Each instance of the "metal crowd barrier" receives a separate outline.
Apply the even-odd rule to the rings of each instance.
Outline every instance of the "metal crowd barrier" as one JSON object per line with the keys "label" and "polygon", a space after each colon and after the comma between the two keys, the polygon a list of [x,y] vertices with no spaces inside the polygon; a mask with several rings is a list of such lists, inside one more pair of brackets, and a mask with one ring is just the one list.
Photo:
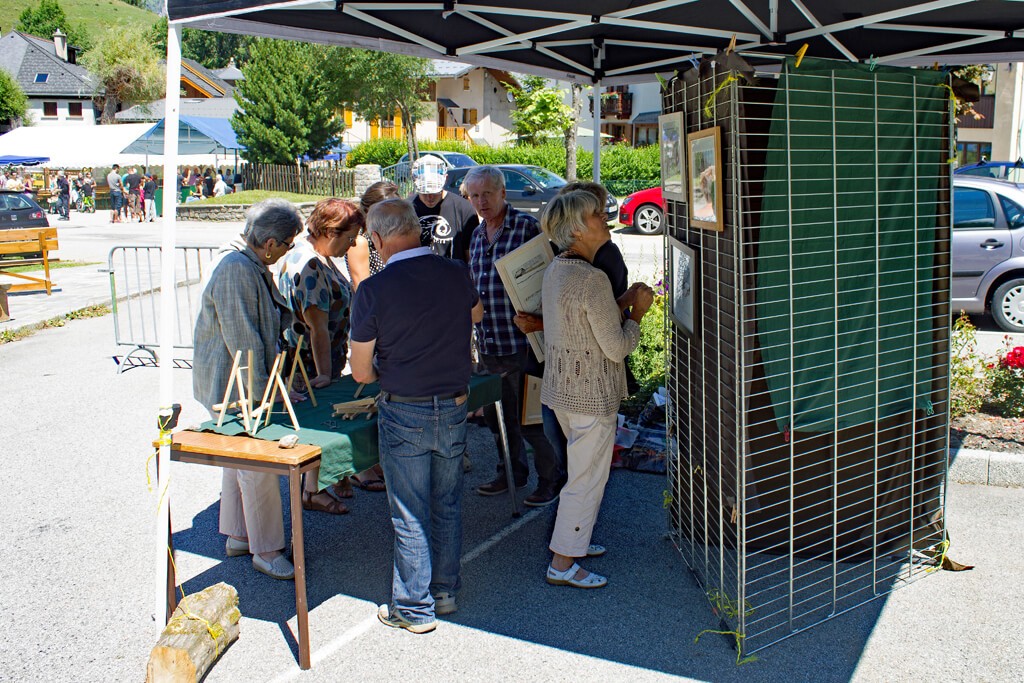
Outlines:
{"label": "metal crowd barrier", "polygon": [[[143,354],[148,355],[154,364],[159,362],[156,350],[160,343],[159,299],[161,275],[161,246],[119,246],[111,249],[108,259],[112,315],[114,323],[115,344],[132,348],[119,362],[118,373],[143,362],[138,362]],[[192,328],[200,305],[200,287],[206,267],[211,260],[217,247],[205,246],[177,246],[175,250],[175,300],[178,314],[174,343],[175,349],[192,349]]]}

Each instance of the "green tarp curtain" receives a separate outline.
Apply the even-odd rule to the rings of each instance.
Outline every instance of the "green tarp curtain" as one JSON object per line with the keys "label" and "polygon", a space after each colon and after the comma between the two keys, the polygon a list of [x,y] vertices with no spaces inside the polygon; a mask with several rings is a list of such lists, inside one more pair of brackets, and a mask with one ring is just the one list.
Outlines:
{"label": "green tarp curtain", "polygon": [[822,433],[876,421],[910,409],[913,396],[928,396],[934,363],[931,342],[935,269],[936,216],[948,210],[949,164],[949,93],[946,74],[932,70],[914,70],[805,59],[798,69],[790,58],[782,70],[775,99],[766,169],[757,264],[757,325],[763,362],[778,428]]}

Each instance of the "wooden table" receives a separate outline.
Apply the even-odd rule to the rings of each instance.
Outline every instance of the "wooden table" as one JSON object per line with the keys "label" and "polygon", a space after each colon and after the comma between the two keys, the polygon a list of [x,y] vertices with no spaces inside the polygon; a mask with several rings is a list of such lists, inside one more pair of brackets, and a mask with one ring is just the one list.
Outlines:
{"label": "wooden table", "polygon": [[[310,654],[307,595],[305,578],[301,474],[318,466],[322,450],[316,446],[300,444],[290,449],[280,448],[276,442],[240,436],[227,436],[213,433],[184,431],[172,435],[171,460],[183,462],[264,472],[288,477],[291,517],[292,543],[298,636],[299,664],[301,669],[310,669]],[[173,613],[176,601],[174,590],[177,582],[169,556],[168,565],[169,588],[168,615]]]}
{"label": "wooden table", "polygon": [[[266,438],[183,430],[172,435],[170,457],[172,461],[265,472],[288,477],[291,517],[293,560],[295,575],[296,610],[299,629],[298,637],[299,663],[301,669],[310,669],[310,652],[303,538],[302,474],[321,465],[321,446],[300,443],[293,449],[279,448],[275,431],[269,431]],[[494,404],[497,410],[499,435],[513,517],[519,516],[506,431],[499,398]],[[500,397],[500,383],[496,394],[472,389],[489,382],[493,389],[496,376],[473,377],[467,409],[474,410],[496,395]],[[176,579],[170,556],[168,562],[168,610],[165,618],[169,619],[176,606]],[[307,402],[296,405],[301,425],[320,425],[321,416],[314,418],[315,409]],[[342,391],[351,394],[358,386],[349,376],[332,386],[332,392]],[[318,391],[322,411],[331,412],[331,391]],[[338,422],[334,429],[345,429],[350,423]],[[375,448],[375,441],[363,444],[364,448]],[[376,416],[371,422],[376,436]],[[278,415],[274,418],[283,423],[284,418]],[[331,427],[317,427],[321,430]]]}

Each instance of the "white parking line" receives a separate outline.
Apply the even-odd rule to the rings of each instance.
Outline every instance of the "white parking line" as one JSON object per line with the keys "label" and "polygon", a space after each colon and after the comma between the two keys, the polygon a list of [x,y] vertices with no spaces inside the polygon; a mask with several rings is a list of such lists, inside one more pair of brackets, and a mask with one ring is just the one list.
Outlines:
{"label": "white parking line", "polygon": [[[372,616],[368,617],[329,642],[322,647],[311,653],[311,669],[321,662],[332,656],[343,647],[365,633],[378,622],[375,611]],[[514,533],[536,518],[543,512],[543,508],[535,508],[526,513],[519,519],[496,533],[463,555],[462,560],[462,566],[467,565],[505,538]],[[275,683],[283,683],[294,680],[303,673],[297,665],[271,679]]]}

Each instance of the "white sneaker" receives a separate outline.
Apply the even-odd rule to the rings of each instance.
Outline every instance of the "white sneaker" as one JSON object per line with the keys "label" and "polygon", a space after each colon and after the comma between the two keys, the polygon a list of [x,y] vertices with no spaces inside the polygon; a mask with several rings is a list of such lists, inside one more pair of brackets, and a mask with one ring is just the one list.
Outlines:
{"label": "white sneaker", "polygon": [[257,554],[254,554],[252,560],[254,568],[258,571],[275,579],[284,580],[289,580],[294,578],[294,568],[291,562],[282,554],[269,561],[262,558]]}
{"label": "white sneaker", "polygon": [[250,554],[248,541],[243,541],[235,539],[229,536],[226,541],[225,549],[227,557],[232,557]]}
{"label": "white sneaker", "polygon": [[434,595],[435,605],[435,615],[450,615],[458,610],[455,596],[447,592],[441,592]]}

